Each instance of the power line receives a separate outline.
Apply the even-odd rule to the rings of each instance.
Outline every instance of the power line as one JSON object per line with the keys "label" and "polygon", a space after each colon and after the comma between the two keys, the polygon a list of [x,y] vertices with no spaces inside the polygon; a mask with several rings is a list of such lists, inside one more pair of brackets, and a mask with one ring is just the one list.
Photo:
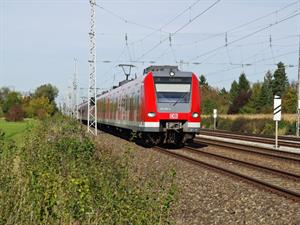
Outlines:
{"label": "power line", "polygon": [[[196,16],[190,20],[185,24],[179,28],[173,33],[171,33],[171,36],[173,36],[175,35],[189,25],[194,21],[200,17],[202,15],[208,11],[220,2],[222,0],[217,0],[207,8],[201,12]],[[138,59],[139,60],[144,57],[155,49],[163,43],[169,39],[169,37],[166,37],[166,38],[159,42],[147,51],[141,55]]]}
{"label": "power line", "polygon": [[142,38],[131,43],[130,44],[130,45],[134,44],[138,42],[142,42],[143,41],[157,32],[159,32],[164,28],[169,25],[180,17],[184,14],[189,10],[198,4],[201,0],[197,0],[188,7],[181,12],[170,20],[170,21],[160,27],[147,35]]}
{"label": "power line", "polygon": [[[259,29],[255,31],[243,36],[228,43],[227,45],[232,45],[234,43],[238,42],[254,35],[265,30],[269,29],[269,28],[279,24],[295,17],[299,15],[300,14],[299,12],[295,14],[294,14],[283,19],[275,22],[276,23],[269,24],[269,25]],[[203,56],[208,55],[225,47],[227,47],[223,45],[216,48],[206,52],[200,55],[193,58],[192,60],[195,59],[197,59]],[[297,11],[299,11],[298,9]]]}
{"label": "power line", "polygon": [[[157,29],[153,27],[146,25],[142,24],[129,20],[126,18],[122,17],[110,10],[103,7],[104,6],[99,6],[97,3],[96,6],[109,14],[122,21],[127,24],[131,24],[137,26],[147,29],[156,31]],[[169,32],[161,30],[161,31],[165,33],[169,33]]]}
{"label": "power line", "polygon": [[[223,70],[216,71],[205,74],[207,75],[218,74],[220,73],[229,71],[238,69],[242,67],[254,66],[259,65],[258,63],[270,60],[274,60],[272,59],[277,58],[284,56],[290,55],[293,54],[298,53],[298,51],[289,51],[291,52],[284,53],[273,57],[272,55],[272,57],[260,60],[253,61],[253,62],[238,64],[230,64],[233,65],[239,65],[239,66]],[[288,65],[289,67],[293,67],[295,65]]]}
{"label": "power line", "polygon": [[184,45],[194,45],[200,42],[202,42],[222,36],[226,33],[230,33],[234,31],[247,26],[258,21],[266,18],[272,15],[277,14],[280,12],[297,4],[300,1],[295,1],[279,9],[266,14],[255,19],[251,20],[247,22],[232,28],[223,32],[213,35],[213,36],[198,40],[188,44],[181,44]]}

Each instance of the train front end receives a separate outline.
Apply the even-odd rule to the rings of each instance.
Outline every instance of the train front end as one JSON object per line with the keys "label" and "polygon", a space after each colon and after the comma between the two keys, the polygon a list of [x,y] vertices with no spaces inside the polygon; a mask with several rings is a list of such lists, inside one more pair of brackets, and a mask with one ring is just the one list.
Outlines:
{"label": "train front end", "polygon": [[147,74],[144,80],[144,120],[144,133],[151,143],[156,144],[166,143],[169,144],[181,145],[192,140],[200,130],[200,124],[201,120],[200,115],[200,96],[199,81],[195,74],[188,72],[179,71],[177,67],[169,66],[153,66],[146,69]]}

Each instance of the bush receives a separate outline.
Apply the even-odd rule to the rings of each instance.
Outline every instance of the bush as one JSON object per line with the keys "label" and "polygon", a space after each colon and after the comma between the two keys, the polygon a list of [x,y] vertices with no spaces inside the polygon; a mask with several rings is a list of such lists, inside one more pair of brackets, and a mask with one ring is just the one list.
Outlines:
{"label": "bush", "polygon": [[174,200],[174,196],[176,189],[172,182],[174,175],[153,171],[153,174],[160,174],[157,179],[149,178],[144,182],[137,182],[130,172],[131,158],[130,150],[124,157],[111,156],[109,149],[98,149],[82,127],[76,121],[57,117],[44,121],[41,125],[30,132],[23,147],[17,151],[11,151],[7,148],[9,155],[5,158],[0,156],[0,164],[1,168],[0,173],[0,224],[168,224],[171,204]]}
{"label": "bush", "polygon": [[4,115],[3,110],[0,104],[0,117],[1,119]]}
{"label": "bush", "polygon": [[5,117],[6,121],[23,121],[24,117],[24,115],[25,115],[21,105],[16,105],[12,106],[9,110],[8,113],[6,113]]}
{"label": "bush", "polygon": [[[274,135],[275,131],[275,122],[271,119],[251,119],[247,118],[239,117],[235,119],[227,119],[220,117],[217,120],[217,129],[222,130],[226,130],[234,132],[246,133],[253,134],[259,134]],[[282,135],[294,135],[296,132],[296,126],[295,122],[291,122],[283,120],[279,122],[279,134]],[[202,124],[204,124],[205,128],[213,128],[213,119],[211,118],[204,118],[206,119],[202,119]]]}

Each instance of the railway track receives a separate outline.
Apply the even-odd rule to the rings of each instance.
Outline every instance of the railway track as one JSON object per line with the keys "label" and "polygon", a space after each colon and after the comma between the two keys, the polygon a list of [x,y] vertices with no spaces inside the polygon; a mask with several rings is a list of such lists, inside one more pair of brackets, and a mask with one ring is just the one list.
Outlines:
{"label": "railway track", "polygon": [[[218,137],[223,138],[227,138],[241,140],[255,142],[267,144],[274,144],[275,142],[275,138],[274,136],[264,135],[242,134],[234,132],[229,132],[227,131],[217,130],[201,129],[200,134],[210,136]],[[279,140],[278,145],[283,146],[295,148],[300,148],[300,138],[297,137],[279,136]]]}
{"label": "railway track", "polygon": [[214,139],[214,140],[206,138],[203,136],[194,139],[194,143],[198,144],[203,145],[215,146],[237,151],[242,152],[247,152],[253,154],[261,155],[263,156],[267,156],[271,158],[276,158],[288,160],[298,162],[300,162],[300,155],[299,153],[287,152],[288,151],[275,150],[270,148],[259,146],[252,145],[240,143],[234,142],[229,142],[225,140],[218,140]]}
{"label": "railway track", "polygon": [[300,201],[300,174],[290,172],[266,166],[259,165],[255,163],[246,161],[201,150],[190,147],[185,147],[181,149],[177,150],[172,150],[159,147],[155,147],[154,150],[158,151],[171,156],[188,162],[201,167],[205,167],[224,174],[241,179],[242,180],[248,182],[265,189],[278,194],[283,195],[297,201]]}

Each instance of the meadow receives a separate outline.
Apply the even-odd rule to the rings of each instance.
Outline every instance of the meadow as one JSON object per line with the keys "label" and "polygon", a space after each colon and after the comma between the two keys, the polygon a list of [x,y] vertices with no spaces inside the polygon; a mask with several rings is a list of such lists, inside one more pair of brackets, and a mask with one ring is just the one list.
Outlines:
{"label": "meadow", "polygon": [[23,141],[22,138],[24,134],[26,131],[27,130],[37,125],[38,121],[37,121],[33,119],[25,119],[24,121],[16,122],[9,122],[2,118],[0,118],[0,130],[1,130],[5,133],[4,138],[6,140],[13,140],[19,143]]}

